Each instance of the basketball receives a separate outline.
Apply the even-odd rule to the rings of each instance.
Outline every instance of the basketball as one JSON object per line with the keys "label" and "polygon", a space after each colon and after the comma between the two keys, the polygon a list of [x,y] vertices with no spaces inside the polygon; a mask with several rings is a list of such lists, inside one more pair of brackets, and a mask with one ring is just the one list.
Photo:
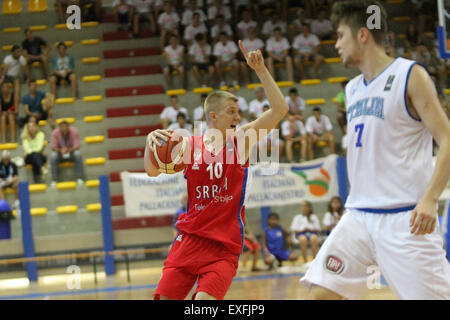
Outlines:
{"label": "basketball", "polygon": [[183,163],[182,159],[187,143],[182,136],[176,133],[173,133],[168,141],[160,140],[162,145],[160,146],[156,146],[154,152],[150,152],[150,160],[154,166],[158,168],[161,173],[165,173],[170,174],[174,173],[179,172],[185,169],[186,165]]}

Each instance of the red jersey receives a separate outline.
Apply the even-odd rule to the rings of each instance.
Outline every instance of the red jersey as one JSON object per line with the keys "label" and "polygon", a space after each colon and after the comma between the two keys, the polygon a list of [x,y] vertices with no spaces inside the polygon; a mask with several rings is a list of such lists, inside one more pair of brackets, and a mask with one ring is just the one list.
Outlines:
{"label": "red jersey", "polygon": [[220,242],[233,253],[239,255],[243,249],[244,233],[245,210],[244,203],[249,180],[248,173],[248,159],[244,166],[240,164],[237,149],[237,141],[236,137],[227,138],[226,144],[215,156],[206,149],[202,137],[189,137],[189,142],[192,162],[185,168],[184,175],[187,180],[188,202],[187,211],[179,217],[176,226],[180,231],[201,237]]}

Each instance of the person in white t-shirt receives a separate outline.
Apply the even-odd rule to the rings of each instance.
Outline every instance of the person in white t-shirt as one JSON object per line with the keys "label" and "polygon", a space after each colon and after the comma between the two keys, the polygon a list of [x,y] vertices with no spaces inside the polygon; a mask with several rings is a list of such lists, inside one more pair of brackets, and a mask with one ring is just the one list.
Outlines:
{"label": "person in white t-shirt", "polygon": [[212,5],[208,5],[208,10],[207,17],[209,21],[212,21],[216,19],[217,15],[221,14],[222,15],[223,15],[226,22],[229,23],[231,22],[232,18],[230,7],[225,5],[224,4],[222,0],[215,0],[214,4]]}
{"label": "person in white t-shirt", "polygon": [[291,56],[289,54],[290,45],[288,41],[285,37],[282,37],[281,29],[277,26],[274,30],[274,36],[268,39],[266,43],[266,51],[268,55],[267,62],[268,68],[275,80],[275,70],[274,65],[278,63],[285,63],[286,69],[288,76],[288,81],[294,81],[293,76],[293,65]]}
{"label": "person in white t-shirt", "polygon": [[163,126],[164,129],[168,128],[169,125],[176,121],[177,114],[180,112],[185,113],[187,119],[188,117],[188,113],[186,108],[180,106],[179,104],[178,97],[176,96],[171,96],[170,99],[171,105],[164,108],[160,115],[160,122]]}
{"label": "person in white t-shirt", "polygon": [[127,31],[131,28],[131,24],[135,9],[134,10],[134,5],[133,0],[114,0],[111,5],[113,9],[113,15],[116,22],[120,24],[117,31]]}
{"label": "person in white t-shirt", "polygon": [[295,51],[294,56],[294,64],[297,70],[300,74],[300,80],[304,78],[304,63],[314,63],[313,68],[313,72],[312,77],[317,78],[320,65],[324,62],[324,58],[319,52],[320,41],[316,35],[310,33],[310,27],[307,25],[302,25],[302,33],[295,37],[293,44],[293,47]]}
{"label": "person in white t-shirt", "polygon": [[205,25],[205,24],[200,21],[200,16],[196,11],[193,15],[192,24],[189,25],[185,28],[184,33],[184,40],[189,48],[192,44],[194,39],[197,34],[202,34],[206,35],[208,30],[207,29]]}
{"label": "person in white t-shirt", "polygon": [[203,23],[206,21],[206,16],[203,10],[199,8],[198,4],[197,4],[196,0],[189,0],[188,4],[188,8],[184,11],[182,15],[181,24],[186,27],[187,26],[191,24],[192,24],[193,19],[193,15],[194,13],[198,13],[199,14],[200,22]]}
{"label": "person in white t-shirt", "polygon": [[264,23],[261,32],[264,37],[267,38],[271,37],[274,34],[275,28],[280,28],[282,34],[285,35],[287,26],[286,22],[280,20],[279,15],[275,12],[271,14],[271,18]]}
{"label": "person in white t-shirt", "polygon": [[313,260],[318,253],[319,247],[319,241],[318,234],[321,228],[320,223],[318,218],[313,212],[313,208],[311,202],[303,200],[300,206],[301,214],[295,216],[292,222],[291,227],[291,231],[295,234],[295,238],[299,241],[302,254],[305,263],[308,262],[308,257],[307,255],[308,243],[311,247]]}
{"label": "person in white t-shirt", "polygon": [[247,112],[248,108],[248,106],[247,102],[244,97],[237,95],[237,89],[239,88],[231,84],[229,84],[227,90],[229,92],[236,96],[238,100],[237,102],[239,109],[240,110],[244,110],[242,111]]}
{"label": "person in white t-shirt", "polygon": [[281,125],[281,133],[285,141],[286,145],[285,149],[286,151],[286,156],[289,162],[294,162],[293,158],[294,148],[295,144],[300,144],[301,151],[300,153],[301,155],[300,162],[305,162],[308,148],[308,140],[307,133],[304,126],[302,121],[296,119],[294,113],[290,112],[286,115],[285,119]]}
{"label": "person in white t-shirt", "polygon": [[184,54],[184,46],[179,44],[178,36],[172,34],[169,40],[170,44],[164,48],[163,56],[165,56],[166,60],[167,66],[163,68],[163,71],[168,87],[173,88],[172,76],[172,72],[177,71],[179,74],[181,81],[182,88],[186,87],[185,86],[185,72],[183,64]]}
{"label": "person in white t-shirt", "polygon": [[325,143],[329,146],[332,154],[335,154],[334,137],[332,130],[332,125],[328,117],[328,116],[322,114],[320,107],[315,107],[313,110],[313,115],[308,118],[306,124],[306,130],[310,137],[311,142],[309,148],[310,159],[314,159],[313,146],[320,142]]}
{"label": "person in white t-shirt", "polygon": [[304,119],[302,113],[305,109],[306,105],[306,101],[302,98],[299,95],[297,88],[294,87],[289,90],[289,95],[285,97],[285,99],[289,107],[290,112],[294,114],[296,119],[302,121],[303,123]]}
{"label": "person in white t-shirt", "polygon": [[135,14],[133,18],[133,33],[134,37],[139,37],[141,24],[148,22],[150,23],[150,27],[152,32],[156,32],[157,31],[156,27],[156,23],[154,14],[153,9],[154,0],[133,0],[133,4],[135,8]]}
{"label": "person in white t-shirt", "polygon": [[186,119],[186,115],[182,112],[179,112],[176,117],[176,122],[172,123],[167,129],[176,132],[185,137],[194,135],[193,134],[193,129],[192,124],[187,123]]}
{"label": "person in white t-shirt", "polygon": [[14,45],[11,50],[11,54],[6,56],[3,61],[1,67],[0,86],[5,80],[13,83],[14,87],[14,91],[17,96],[20,97],[21,79],[22,71],[24,71],[26,75],[27,80],[30,79],[29,68],[25,58],[22,54],[20,46]]}
{"label": "person in white t-shirt", "polygon": [[[264,42],[259,38],[257,38],[257,32],[255,28],[251,28],[249,29],[248,30],[248,38],[247,38],[243,40],[243,44],[246,49],[248,52],[252,51],[261,50],[263,53],[264,47]],[[238,59],[240,64],[240,68],[241,72],[243,75],[245,83],[250,83],[250,75],[253,73],[249,73],[248,65],[247,64],[244,57],[242,55],[238,55]]]}
{"label": "person in white t-shirt", "polygon": [[341,199],[339,196],[335,196],[329,201],[328,206],[328,210],[325,214],[322,221],[323,227],[327,234],[328,235],[330,234],[332,230],[337,224],[341,218],[344,212],[344,207]]}
{"label": "person in white t-shirt", "polygon": [[[273,129],[269,132],[267,136],[260,140],[258,144],[258,148],[262,148],[262,152],[261,156],[260,161],[265,161],[270,160],[265,158],[266,154],[268,156],[270,151],[271,154],[275,149],[278,153],[278,157],[282,156],[285,145],[284,141],[280,139],[280,134],[279,130],[277,125],[277,127]],[[268,104],[263,106],[263,112],[269,111],[270,107]],[[259,150],[257,154],[260,154]]]}
{"label": "person in white t-shirt", "polygon": [[301,8],[295,13],[297,14],[297,18],[290,23],[289,28],[289,29],[293,31],[294,34],[298,34],[302,32],[302,26],[305,24],[310,24],[312,20],[307,15],[306,10],[305,10]]}
{"label": "person in white t-shirt", "polygon": [[[193,45],[189,49],[189,57],[192,68],[192,72],[194,76],[200,85],[205,87],[211,84],[213,80],[214,74],[214,67],[211,63],[211,58],[210,60],[211,52],[211,46],[206,43],[206,38],[204,34],[197,34],[195,37],[195,41]],[[207,81],[205,82],[202,75],[201,70],[208,74]]]}
{"label": "person in white t-shirt", "polygon": [[264,90],[262,87],[255,87],[254,91],[256,98],[250,102],[249,107],[249,117],[252,121],[257,118],[263,113],[263,109],[264,105],[270,105],[268,101],[265,97]]}
{"label": "person in white t-shirt", "polygon": [[223,32],[227,33],[228,37],[232,39],[233,32],[229,24],[225,22],[225,17],[221,14],[220,14],[216,16],[216,24],[211,27],[210,31],[211,39],[213,40],[213,44],[217,43],[219,41],[220,33]]}
{"label": "person in white t-shirt", "polygon": [[161,47],[165,46],[167,40],[167,36],[171,33],[179,37],[180,35],[178,29],[180,20],[179,16],[176,12],[172,10],[172,5],[170,1],[164,1],[164,12],[160,14],[157,21],[161,32],[161,36],[160,39],[161,43]]}
{"label": "person in white t-shirt", "polygon": [[204,104],[206,99],[208,95],[206,94],[202,94],[201,97],[201,102],[199,106],[195,108],[193,114],[193,118],[194,122],[196,121],[200,121],[203,119],[204,115]]}
{"label": "person in white t-shirt", "polygon": [[[215,67],[218,77],[220,81],[220,87],[225,86],[225,83],[223,73],[223,68],[231,67],[235,75],[235,79],[239,79],[239,64],[236,58],[236,53],[238,53],[238,49],[236,45],[232,40],[228,40],[228,36],[225,32],[221,32],[220,37],[220,41],[215,44],[213,52],[214,55],[217,59],[215,63]],[[237,80],[233,81],[233,85],[238,85]]]}
{"label": "person in white t-shirt", "polygon": [[320,40],[329,40],[335,38],[335,33],[332,25],[330,20],[326,19],[326,10],[321,10],[318,15],[318,19],[316,19],[312,20],[311,25],[311,33],[317,35]]}
{"label": "person in white t-shirt", "polygon": [[249,10],[243,10],[242,13],[242,19],[237,25],[238,35],[240,39],[245,39],[248,37],[248,33],[249,29],[253,29],[257,28],[257,22],[253,20],[252,19]]}

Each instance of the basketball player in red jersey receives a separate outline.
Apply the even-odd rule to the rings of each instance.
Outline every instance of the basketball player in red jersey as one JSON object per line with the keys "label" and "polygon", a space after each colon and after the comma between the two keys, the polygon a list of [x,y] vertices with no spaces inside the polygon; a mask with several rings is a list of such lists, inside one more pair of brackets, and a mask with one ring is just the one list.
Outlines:
{"label": "basketball player in red jersey", "polygon": [[[223,299],[236,273],[244,239],[244,205],[247,184],[249,180],[248,170],[250,151],[254,145],[276,126],[289,110],[284,97],[265,65],[262,53],[258,51],[247,52],[240,40],[240,48],[249,66],[255,71],[261,82],[271,106],[271,108],[254,121],[242,126],[236,133],[236,127],[241,121],[236,96],[228,92],[220,91],[210,93],[206,100],[204,107],[208,129],[203,136],[186,137],[190,146],[190,161],[184,171],[188,187],[188,207],[186,212],[179,217],[177,227],[180,232],[174,239],[174,243],[165,263],[160,281],[154,295],[154,299],[185,299],[197,280],[197,288],[192,298],[199,300]],[[161,145],[160,139],[168,141],[171,134],[166,130],[156,130],[148,135],[144,159],[146,172],[150,176],[158,176],[159,172],[149,159],[149,152],[153,151],[156,145]],[[250,134],[252,129],[256,135],[256,139],[247,138]]]}

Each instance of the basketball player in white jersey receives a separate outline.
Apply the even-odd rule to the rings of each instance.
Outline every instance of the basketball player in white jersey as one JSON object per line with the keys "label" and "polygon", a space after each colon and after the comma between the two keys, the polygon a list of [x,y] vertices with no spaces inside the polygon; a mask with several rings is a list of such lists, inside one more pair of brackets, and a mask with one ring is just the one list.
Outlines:
{"label": "basketball player in white jersey", "polygon": [[[376,265],[399,299],[441,299],[450,300],[450,265],[446,259],[437,219],[438,200],[450,177],[450,124],[440,105],[433,82],[425,69],[413,61],[402,58],[393,59],[385,54],[383,43],[387,28],[385,11],[378,1],[360,0],[335,2],[332,13],[332,21],[337,27],[337,38],[336,48],[345,66],[359,68],[361,74],[350,81],[346,87],[348,134],[347,164],[350,187],[350,193],[345,205],[347,211],[325,242],[300,283],[310,289],[306,299],[358,299],[364,297],[368,289],[368,278]],[[366,24],[372,13],[366,13],[369,5],[377,4],[381,10],[381,29],[369,29]],[[433,136],[439,147],[435,168],[432,163],[432,142]]]}

